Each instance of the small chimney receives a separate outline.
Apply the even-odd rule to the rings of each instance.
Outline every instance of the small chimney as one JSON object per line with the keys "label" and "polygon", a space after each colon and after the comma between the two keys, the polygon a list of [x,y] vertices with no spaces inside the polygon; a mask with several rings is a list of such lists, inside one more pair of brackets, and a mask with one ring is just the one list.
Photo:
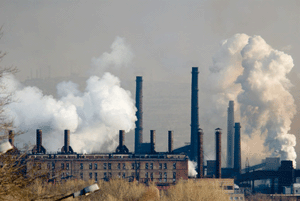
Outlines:
{"label": "small chimney", "polygon": [[227,112],[228,116],[227,114],[227,166],[228,168],[232,168],[234,164],[234,158],[233,160],[234,152],[234,101],[229,101],[229,106]]}
{"label": "small chimney", "polygon": [[116,153],[118,153],[122,154],[127,153],[129,152],[128,148],[124,145],[125,137],[125,131],[123,130],[119,130],[119,145],[116,150]]}
{"label": "small chimney", "polygon": [[235,123],[235,127],[234,125],[235,130],[234,145],[234,168],[236,173],[241,174],[241,152],[240,135],[240,127],[241,129],[240,123]]}
{"label": "small chimney", "polygon": [[198,132],[198,143],[199,141],[198,146],[198,157],[197,161],[198,173],[198,178],[203,178],[203,161],[204,163],[203,158],[203,130],[200,128]]}
{"label": "small chimney", "polygon": [[221,133],[222,135],[221,130],[220,128],[217,128],[215,133],[216,135],[216,178],[221,178]]}
{"label": "small chimney", "polygon": [[151,130],[150,133],[150,142],[151,140],[150,144],[151,148],[150,147],[151,151],[150,149],[151,154],[154,154],[155,152],[155,142],[156,144],[155,140],[156,134],[155,130]]}
{"label": "small chimney", "polygon": [[64,133],[64,149],[67,154],[69,152],[70,140],[70,130],[65,130]]}
{"label": "small chimney", "polygon": [[168,131],[168,153],[170,153],[170,155],[173,151],[173,131]]}
{"label": "small chimney", "polygon": [[14,130],[9,130],[9,140],[10,144],[14,147],[14,138],[15,134]]}

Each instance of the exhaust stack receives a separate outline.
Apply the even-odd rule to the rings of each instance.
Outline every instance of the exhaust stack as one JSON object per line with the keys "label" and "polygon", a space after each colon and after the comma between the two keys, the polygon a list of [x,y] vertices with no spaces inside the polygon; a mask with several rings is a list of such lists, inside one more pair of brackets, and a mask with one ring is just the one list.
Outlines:
{"label": "exhaust stack", "polygon": [[125,131],[123,130],[119,130],[119,145],[116,150],[116,153],[124,154],[129,152],[128,148],[124,145],[125,137]]}
{"label": "exhaust stack", "polygon": [[10,144],[14,147],[14,140],[15,132],[13,130],[9,130],[9,140]]}
{"label": "exhaust stack", "polygon": [[156,153],[155,148],[155,142],[156,144],[155,140],[156,134],[155,130],[151,130],[150,133],[150,150],[151,154],[152,154]]}
{"label": "exhaust stack", "polygon": [[197,148],[198,146],[197,135],[199,127],[199,121],[198,116],[199,118],[198,107],[198,67],[192,67],[192,75],[191,94],[191,144],[191,151],[190,156],[191,154],[191,160],[195,160],[194,161],[197,159]]}
{"label": "exhaust stack", "polygon": [[235,127],[234,125],[235,131],[235,136],[234,141],[235,139],[234,148],[235,146],[234,153],[234,168],[236,173],[241,174],[241,152],[240,135],[240,127],[241,129],[240,123],[235,123]]}
{"label": "exhaust stack", "polygon": [[228,168],[232,168],[234,163],[233,159],[234,151],[234,101],[229,101],[227,125],[227,166]]}
{"label": "exhaust stack", "polygon": [[135,122],[136,126],[135,131],[135,153],[139,153],[141,148],[141,144],[143,143],[143,119],[142,100],[142,96],[143,98],[142,91],[142,85],[143,79],[142,81],[142,76],[137,76],[136,79],[136,106],[137,110],[136,113],[137,121]]}
{"label": "exhaust stack", "polygon": [[32,153],[35,154],[46,154],[46,150],[42,145],[42,131],[41,129],[37,129],[36,132],[36,144],[34,148],[32,149]]}
{"label": "exhaust stack", "polygon": [[198,132],[198,136],[197,134],[198,139],[197,139],[199,143],[198,144],[198,154],[197,165],[198,173],[197,177],[199,178],[203,178],[203,161],[204,163],[203,156],[203,130],[200,128]]}
{"label": "exhaust stack", "polygon": [[168,131],[168,152],[170,155],[173,151],[173,131]]}
{"label": "exhaust stack", "polygon": [[62,153],[68,154],[72,153],[70,154],[74,153],[74,152],[71,146],[70,145],[70,130],[65,130],[64,133],[64,145],[61,150]]}
{"label": "exhaust stack", "polygon": [[216,135],[216,178],[221,178],[221,133],[222,135],[221,130],[220,128],[217,128],[215,133]]}

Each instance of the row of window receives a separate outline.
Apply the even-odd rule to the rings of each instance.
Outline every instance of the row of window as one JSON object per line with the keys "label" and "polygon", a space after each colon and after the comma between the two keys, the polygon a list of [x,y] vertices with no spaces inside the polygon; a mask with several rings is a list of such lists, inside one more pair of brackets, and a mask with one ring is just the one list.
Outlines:
{"label": "row of window", "polygon": [[[140,169],[140,163],[131,163],[131,169]],[[103,170],[108,169],[110,170],[112,165],[110,164],[112,163],[103,163]],[[160,170],[165,169],[167,169],[167,163],[161,164],[163,163],[159,163],[159,168]],[[145,163],[145,169],[153,169],[153,163]],[[98,164],[96,163],[94,163],[94,168],[95,170],[98,169]],[[120,170],[121,168],[121,163],[118,163],[117,165],[117,169]],[[89,163],[89,169],[93,169],[93,163]],[[126,169],[126,164],[124,163],[122,163],[122,169]],[[80,163],[80,169],[84,169],[83,167],[83,163]],[[176,163],[173,163],[173,169],[176,169]]]}
{"label": "row of window", "polygon": [[[167,182],[167,172],[161,173],[163,172],[159,172],[159,182],[163,182],[161,181]],[[148,179],[153,180],[153,172],[150,173],[150,175],[147,171],[145,174],[145,178]],[[111,178],[112,177],[112,173],[110,173],[104,172],[103,177],[103,179]],[[122,172],[124,173],[119,172],[118,175],[120,179],[122,177],[124,180],[125,178],[129,177],[129,175],[126,177],[126,173]],[[136,175],[137,181],[139,178],[139,173],[136,173],[132,172],[131,175],[131,176],[133,179]],[[96,171],[94,174],[94,180],[97,181],[98,181],[98,174]],[[173,182],[177,181],[176,180],[176,172],[173,172]],[[90,172],[89,175],[89,179],[93,179],[93,173]],[[80,179],[84,180],[83,176],[83,174],[81,171],[80,175]]]}

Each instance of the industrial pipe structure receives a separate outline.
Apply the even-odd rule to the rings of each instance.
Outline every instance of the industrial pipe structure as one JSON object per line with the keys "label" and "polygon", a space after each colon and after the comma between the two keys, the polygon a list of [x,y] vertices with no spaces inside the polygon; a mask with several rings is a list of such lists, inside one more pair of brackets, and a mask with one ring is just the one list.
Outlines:
{"label": "industrial pipe structure", "polygon": [[198,173],[197,177],[199,178],[203,178],[203,161],[204,163],[203,156],[203,130],[200,128],[198,132],[198,136],[197,134],[198,140],[198,152],[197,165]]}
{"label": "industrial pipe structure", "polygon": [[135,153],[139,153],[140,151],[141,146],[143,142],[143,118],[142,99],[143,96],[142,91],[142,82],[143,84],[142,76],[137,76],[136,79],[136,106],[137,110],[136,113],[137,121],[135,122],[136,126],[135,131]]}
{"label": "industrial pipe structure", "polygon": [[229,101],[228,113],[227,118],[228,118],[227,121],[227,167],[229,168],[233,168],[234,143],[234,101]]}
{"label": "industrial pipe structure", "polygon": [[216,178],[221,178],[221,133],[222,135],[221,130],[220,128],[217,128],[215,133],[216,135],[216,174]]}

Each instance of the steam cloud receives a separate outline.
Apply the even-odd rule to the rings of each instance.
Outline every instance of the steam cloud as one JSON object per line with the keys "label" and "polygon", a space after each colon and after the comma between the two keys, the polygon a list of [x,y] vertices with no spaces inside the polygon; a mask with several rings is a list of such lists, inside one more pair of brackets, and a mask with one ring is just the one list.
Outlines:
{"label": "steam cloud", "polygon": [[196,177],[197,175],[196,166],[197,168],[197,163],[193,161],[188,160],[188,176],[191,177]]}
{"label": "steam cloud", "polygon": [[[95,76],[91,76],[86,82],[86,87],[84,92],[79,91],[77,84],[67,81],[57,84],[57,91],[59,99],[43,95],[42,91],[36,87],[27,86],[23,86],[11,75],[7,75],[1,80],[7,87],[7,93],[12,93],[15,101],[7,106],[7,115],[12,117],[14,121],[14,126],[25,133],[18,138],[24,142],[30,142],[35,145],[35,129],[40,128],[43,130],[43,144],[48,151],[55,151],[63,146],[63,130],[68,128],[71,132],[71,145],[75,151],[80,152],[85,151],[89,152],[102,150],[103,151],[111,151],[115,148],[116,144],[114,137],[118,134],[118,130],[124,130],[128,132],[135,127],[134,123],[136,119],[135,114],[136,109],[132,98],[130,92],[121,88],[119,79],[110,73],[104,73],[101,77]],[[93,70],[104,68],[103,67],[128,65],[133,57],[133,52],[124,44],[124,39],[117,37],[111,48],[112,52],[101,55],[99,59],[93,59]]]}
{"label": "steam cloud", "polygon": [[280,51],[274,49],[269,45],[265,41],[261,36],[249,36],[245,34],[236,34],[231,38],[223,41],[220,48],[213,58],[213,64],[210,68],[210,74],[208,77],[208,84],[207,88],[214,94],[212,104],[210,108],[215,108],[210,111],[206,111],[207,114],[213,112],[222,116],[226,116],[226,110],[229,100],[235,100],[236,109],[240,113],[236,116],[240,118],[242,127],[242,131],[251,137],[259,135],[264,141],[264,145],[268,147],[268,151],[274,156],[280,155],[281,160],[292,160],[295,166],[296,153],[294,147],[296,144],[296,139],[294,135],[287,133],[290,129],[291,121],[296,112],[296,108],[293,97],[289,92],[290,87],[292,86],[289,80],[286,76],[294,66],[292,57]]}

